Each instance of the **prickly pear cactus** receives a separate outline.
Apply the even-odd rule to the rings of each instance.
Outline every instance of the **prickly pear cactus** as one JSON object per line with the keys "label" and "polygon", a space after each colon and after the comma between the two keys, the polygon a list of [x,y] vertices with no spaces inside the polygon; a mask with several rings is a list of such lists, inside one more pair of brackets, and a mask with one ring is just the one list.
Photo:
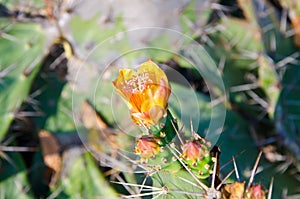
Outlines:
{"label": "prickly pear cactus", "polygon": [[[136,144],[133,152],[140,157],[135,161],[144,171],[147,174],[141,184],[127,183],[120,183],[126,186],[135,186],[139,188],[139,192],[123,197],[130,198],[146,196],[150,196],[157,198],[168,196],[175,198],[179,198],[185,196],[191,197],[195,196],[208,199],[217,198],[230,198],[234,197],[245,198],[258,198],[262,199],[266,198],[266,193],[260,184],[256,185],[252,184],[261,154],[261,152],[252,171],[252,175],[249,181],[248,187],[244,187],[245,183],[237,182],[226,185],[226,180],[233,173],[231,172],[221,181],[219,177],[219,151],[210,151],[211,147],[210,143],[192,130],[193,136],[184,141],[183,132],[179,132],[177,121],[173,117],[171,113],[167,108],[170,87],[168,80],[159,67],[150,61],[139,66],[138,72],[128,69],[120,69],[120,75],[114,82],[117,91],[127,102],[133,121],[143,128],[145,132],[136,140]],[[146,183],[147,178],[152,178],[152,183]],[[156,110],[155,117],[151,117],[152,112]],[[154,96],[150,102],[148,99]],[[151,91],[151,95],[147,95]],[[236,171],[239,177],[238,171]]]}
{"label": "prickly pear cactus", "polygon": [[15,24],[11,21],[0,19],[1,23],[1,32],[0,43],[1,47],[0,52],[2,56],[0,63],[0,77],[1,83],[0,96],[0,100],[3,107],[0,112],[0,119],[2,124],[0,126],[0,140],[5,135],[10,125],[15,117],[20,117],[25,116],[21,113],[17,113],[21,105],[26,99],[29,93],[33,80],[39,71],[41,66],[41,62],[43,54],[41,54],[45,45],[45,36],[40,25],[32,23],[31,24],[19,23]]}
{"label": "prickly pear cactus", "polygon": [[[257,0],[213,1],[206,0],[149,2],[102,1],[101,5],[94,1],[0,0],[0,103],[0,154],[1,162],[0,191],[5,197],[26,198],[184,198],[237,198],[248,199],[279,198],[299,194],[299,143],[298,76],[300,21],[299,4],[296,0],[262,1]],[[49,154],[38,135],[45,132],[56,141],[55,151]],[[150,58],[137,70],[123,69],[118,73],[117,67],[139,65]],[[55,168],[55,180],[48,181],[50,168]],[[23,128],[30,123],[29,134]],[[260,154],[253,168],[251,162]],[[27,138],[23,142],[18,136]],[[120,77],[112,83],[116,75]]]}

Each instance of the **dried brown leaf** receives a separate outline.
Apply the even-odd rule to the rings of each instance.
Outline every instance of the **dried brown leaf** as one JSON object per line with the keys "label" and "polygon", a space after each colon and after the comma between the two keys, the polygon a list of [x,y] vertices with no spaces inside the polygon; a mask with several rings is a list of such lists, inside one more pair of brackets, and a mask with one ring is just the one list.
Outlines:
{"label": "dried brown leaf", "polygon": [[235,183],[226,184],[222,189],[222,195],[224,199],[239,199],[243,198],[245,189],[245,182],[233,182]]}
{"label": "dried brown leaf", "polygon": [[87,129],[104,129],[108,127],[108,126],[97,113],[91,105],[86,101],[85,100],[82,104],[81,109],[81,115],[82,121],[84,125]]}
{"label": "dried brown leaf", "polygon": [[60,147],[58,142],[56,138],[49,132],[45,130],[41,130],[38,135],[39,137],[42,150],[43,157],[45,165],[51,169],[54,173],[54,175],[51,180],[50,185],[51,186],[55,185],[59,177],[61,171],[62,165],[62,161],[59,151],[60,153]]}
{"label": "dried brown leaf", "polygon": [[108,127],[108,126],[99,115],[91,105],[86,101],[84,101],[81,107],[81,118],[84,125],[89,131],[88,140],[89,145],[98,151],[104,152],[102,151],[111,152],[112,147],[113,148],[118,148],[118,143],[117,145],[115,130]]}

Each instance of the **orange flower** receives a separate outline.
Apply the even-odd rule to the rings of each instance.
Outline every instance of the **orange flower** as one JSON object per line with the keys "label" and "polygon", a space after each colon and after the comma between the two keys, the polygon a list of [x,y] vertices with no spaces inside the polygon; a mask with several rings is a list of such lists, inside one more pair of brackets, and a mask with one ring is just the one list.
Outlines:
{"label": "orange flower", "polygon": [[139,125],[143,125],[147,127],[151,125],[156,125],[161,118],[166,114],[167,103],[170,95],[171,89],[166,75],[156,64],[151,61],[148,61],[139,66],[138,70],[136,71],[129,69],[120,69],[119,76],[113,83],[116,88],[117,92],[124,98],[127,103],[131,113],[131,116],[134,122]]}

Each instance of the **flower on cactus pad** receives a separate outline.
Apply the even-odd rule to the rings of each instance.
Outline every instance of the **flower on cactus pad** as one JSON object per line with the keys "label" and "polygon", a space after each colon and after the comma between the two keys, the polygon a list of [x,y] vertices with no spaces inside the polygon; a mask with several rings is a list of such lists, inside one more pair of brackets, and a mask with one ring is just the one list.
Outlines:
{"label": "flower on cactus pad", "polygon": [[200,178],[205,178],[209,176],[212,172],[213,164],[213,158],[210,154],[210,153],[207,146],[211,145],[202,138],[198,136],[196,136],[194,140],[190,141],[187,141],[182,147],[182,152],[181,157],[182,159],[193,172]]}
{"label": "flower on cactus pad", "polygon": [[147,135],[143,136],[136,141],[136,145],[134,151],[136,154],[140,155],[142,160],[146,160],[149,158],[154,158],[162,149],[159,144],[160,140],[159,139],[152,136],[145,136]]}
{"label": "flower on cactus pad", "polygon": [[246,190],[247,199],[266,199],[266,192],[263,190],[262,185],[258,184],[259,185],[253,185]]}
{"label": "flower on cactus pad", "polygon": [[191,162],[195,167],[197,163],[197,162],[202,160],[202,159],[204,156],[204,149],[202,148],[202,144],[197,140],[192,140],[194,141],[189,141],[185,144],[182,146],[183,154],[182,152],[182,157],[186,160],[191,161]]}
{"label": "flower on cactus pad", "polygon": [[191,141],[187,141],[182,147],[182,152],[183,150],[181,157],[186,160],[191,162],[195,167],[197,163],[197,162],[201,161],[204,157],[209,156],[209,153],[208,148],[210,145],[210,143],[208,142],[203,138],[198,135],[199,134],[194,133],[194,139]]}
{"label": "flower on cactus pad", "polygon": [[171,87],[169,83],[166,75],[155,63],[151,61],[147,61],[139,66],[137,71],[130,69],[121,69],[118,77],[113,83],[117,91],[123,98],[126,101],[131,113],[131,116],[134,122],[138,125],[143,125],[149,127],[152,125],[156,125],[161,118],[165,115],[169,97],[171,92]]}

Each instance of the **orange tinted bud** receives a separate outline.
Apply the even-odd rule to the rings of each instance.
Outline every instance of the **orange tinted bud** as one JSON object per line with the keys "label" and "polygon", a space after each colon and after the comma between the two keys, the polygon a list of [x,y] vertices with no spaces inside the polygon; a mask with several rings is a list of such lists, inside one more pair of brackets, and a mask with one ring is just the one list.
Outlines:
{"label": "orange tinted bud", "polygon": [[142,159],[146,159],[155,157],[155,155],[159,153],[161,150],[161,148],[158,143],[159,143],[159,139],[151,136],[144,136],[140,138],[136,141],[136,146],[134,150],[135,153],[141,156]]}
{"label": "orange tinted bud", "polygon": [[255,185],[251,186],[251,187],[247,189],[246,194],[247,192],[247,198],[252,199],[266,199],[266,194],[261,185]]}
{"label": "orange tinted bud", "polygon": [[192,164],[195,164],[203,158],[204,152],[202,148],[202,144],[199,141],[195,140],[194,141],[190,141],[183,145],[182,149],[183,151],[182,156],[183,158],[192,162]]}

